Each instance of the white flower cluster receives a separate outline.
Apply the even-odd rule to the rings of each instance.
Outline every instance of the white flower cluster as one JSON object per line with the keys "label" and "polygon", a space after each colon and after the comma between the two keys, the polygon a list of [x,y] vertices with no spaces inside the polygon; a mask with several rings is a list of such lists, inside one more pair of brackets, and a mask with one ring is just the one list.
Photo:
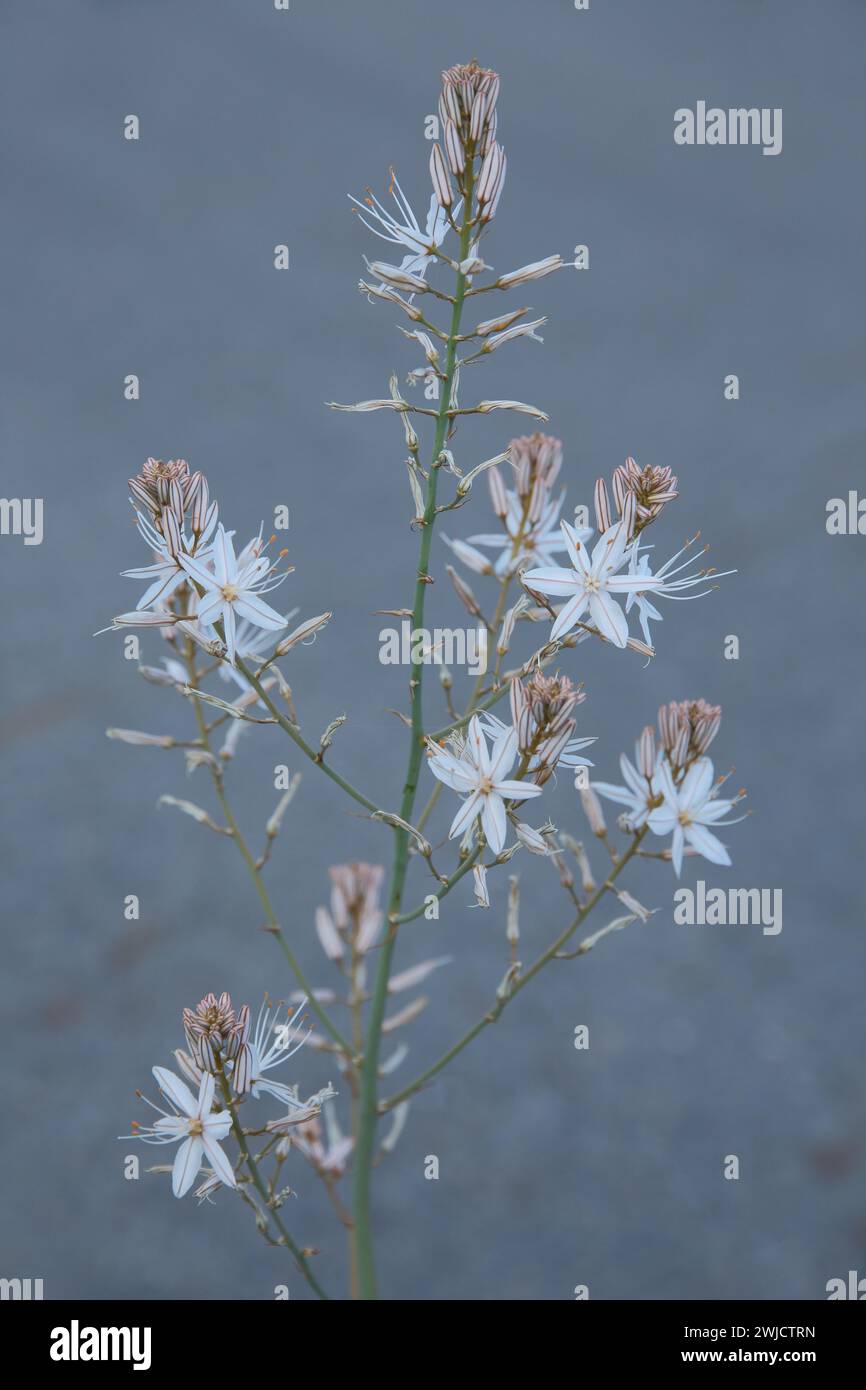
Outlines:
{"label": "white flower cluster", "polygon": [[[538,601],[543,596],[560,601],[549,636],[555,642],[579,627],[583,633],[594,632],[621,649],[630,644],[628,614],[636,607],[644,643],[651,649],[650,622],[663,620],[652,598],[699,597],[711,591],[710,577],[723,577],[707,567],[689,574],[691,540],[653,573],[649,553],[654,548],[642,539],[642,532],[678,494],[669,469],[638,469],[632,458],[615,473],[614,485],[620,516],[612,521],[603,479],[596,484],[597,538],[590,551],[587,547],[594,534],[593,527],[576,527],[560,517],[565,494],[554,497],[551,490],[562,463],[561,441],[538,434],[512,441],[508,449],[515,478],[514,489],[505,487],[495,466],[487,472],[493,508],[503,527],[502,533],[472,535],[465,541],[445,539],[460,561],[476,572],[505,578],[517,573],[525,589]],[[556,565],[553,556],[566,550],[569,565]],[[478,546],[500,551],[493,564]],[[684,594],[702,584],[700,593]]]}
{"label": "white flower cluster", "polygon": [[652,725],[645,728],[636,745],[635,764],[622,754],[619,761],[624,785],[593,781],[592,791],[626,808],[622,818],[625,828],[633,833],[646,827],[657,836],[673,835],[667,856],[680,876],[684,854],[697,854],[718,865],[731,866],[729,852],[708,826],[737,823],[724,819],[746,794],[742,792],[732,799],[719,798],[719,791],[726,778],[716,779],[713,764],[705,752],[719,731],[722,710],[701,700],[671,703],[660,710],[658,746]]}
{"label": "white flower cluster", "polygon": [[255,1030],[251,1034],[249,1006],[243,1006],[236,1014],[228,993],[208,994],[194,1010],[184,1009],[183,1020],[188,1049],[176,1049],[174,1056],[185,1080],[159,1065],[151,1069],[161,1093],[172,1109],[168,1110],[142,1096],[161,1116],[150,1127],[133,1123],[133,1133],[121,1138],[134,1138],[157,1145],[180,1143],[171,1169],[173,1195],[183,1197],[204,1169],[204,1180],[196,1195],[206,1198],[221,1185],[233,1189],[239,1185],[236,1172],[221,1146],[237,1123],[232,1108],[246,1098],[260,1099],[266,1095],[278,1100],[288,1109],[286,1115],[267,1122],[266,1129],[281,1134],[291,1126],[308,1123],[319,1115],[323,1102],[336,1094],[330,1086],[302,1102],[296,1088],[272,1079],[267,1073],[294,1055],[308,1039],[302,1024],[294,1021],[300,1011],[289,1012],[286,1022],[279,1022],[279,1010],[265,1002],[260,1011]]}
{"label": "white flower cluster", "polygon": [[[453,735],[447,748],[428,740],[428,760],[431,771],[442,782],[466,798],[451,824],[450,837],[464,836],[477,821],[493,853],[499,856],[505,847],[508,818],[513,821],[519,842],[540,853],[548,852],[542,835],[516,820],[513,809],[517,803],[537,797],[558,766],[573,768],[591,765],[581,751],[596,740],[592,737],[574,738],[575,722],[570,715],[585,696],[565,676],[547,677],[538,672],[524,685],[516,678],[510,684],[511,727],[487,711],[471,717],[465,739],[459,734]],[[509,777],[519,756],[518,778]]]}
{"label": "white flower cluster", "polygon": [[[180,692],[195,707],[197,734],[187,738],[112,728],[110,737],[143,747],[183,750],[188,772],[208,768],[221,816],[172,794],[160,797],[238,850],[298,987],[289,1004],[310,1008],[321,1033],[264,1003],[253,1029],[249,1010],[211,993],[182,1015],[187,1045],[174,1053],[178,1071],[152,1068],[162,1099],[155,1120],[126,1137],[178,1146],[170,1172],[175,1196],[236,1188],[270,1242],[288,1246],[315,1292],[324,1295],[278,1214],[286,1190],[277,1185],[281,1164],[295,1147],[318,1174],[353,1240],[352,1272],[360,1297],[376,1297],[369,1206],[372,1168],[400,1139],[411,1097],[424,1088],[548,962],[582,954],[609,933],[650,915],[617,878],[636,855],[669,861],[678,875],[688,854],[728,866],[728,851],[716,834],[745,793],[724,799],[707,750],[718,732],[722,711],[702,700],[667,704],[638,740],[634,762],[621,756],[622,784],[587,781],[585,751],[596,739],[577,735],[575,712],[585,697],[581,686],[550,665],[590,638],[652,656],[651,624],[662,621],[658,600],[700,597],[714,587],[715,570],[691,564],[696,536],[660,565],[646,532],[679,493],[669,466],[640,466],[631,458],[593,488],[594,526],[583,506],[564,518],[563,443],[539,431],[510,441],[507,449],[479,462],[463,459],[455,442],[463,417],[509,411],[546,422],[542,409],[515,399],[466,400],[474,366],[505,345],[538,337],[545,318],[526,319],[528,307],[462,317],[479,299],[540,280],[568,265],[557,253],[491,278],[480,248],[500,205],[508,166],[498,134],[499,77],[474,61],[445,71],[439,107],[440,136],[429,151],[432,194],[426,216],[417,217],[393,170],[388,196],[350,200],[364,227],[399,250],[391,260],[369,260],[359,289],[371,300],[394,306],[411,321],[402,331],[424,363],[408,373],[408,391],[391,375],[388,395],[333,407],[348,412],[389,411],[400,421],[413,510],[409,525],[420,534],[412,607],[379,609],[412,622],[410,713],[394,710],[410,732],[400,802],[385,801],[351,783],[330,750],[348,715],[332,717],[316,743],[305,736],[280,662],[296,644],[311,640],[332,616],[324,612],[276,640],[290,619],[265,600],[292,570],[259,533],[241,547],[222,523],[205,477],[181,460],[149,460],[129,484],[137,528],[153,559],[123,574],[145,584],[134,610],[114,618],[113,627],[158,627],[172,653],[161,667],[139,667],[144,679]],[[315,932],[336,983],[320,990],[308,981],[261,876],[301,774],[276,782],[282,796],[266,823],[261,853],[251,850],[226,794],[226,770],[243,727],[267,724],[378,824],[394,831],[387,904],[380,903],[384,866],[358,861],[332,865],[330,902],[315,911]],[[429,1002],[417,989],[451,957],[426,958],[394,972],[394,949],[409,922],[438,919],[439,904],[471,870],[476,904],[490,909],[487,875],[523,849],[552,865],[569,898],[569,924],[526,966],[519,957],[519,874],[509,875],[505,939],[507,966],[483,1019],[414,1079],[383,1098],[379,1083],[400,1067],[409,1050],[402,1040],[386,1055],[383,1041],[418,1018]],[[445,662],[438,662],[449,722],[439,729],[429,719],[423,642],[433,529],[440,515],[466,506],[483,472],[495,519],[464,539],[442,537],[461,566],[496,581],[490,606],[449,563],[446,572],[479,633],[495,640],[495,664],[484,664],[464,705]],[[605,871],[597,876],[584,845],[548,822],[537,828],[518,818],[562,768],[574,775],[591,830],[604,845]],[[330,1085],[307,1099],[271,1074],[305,1044],[332,1057],[350,1096],[351,1133],[342,1134]],[[461,844],[449,870],[442,845],[426,829],[444,785],[461,798],[448,834]],[[628,911],[568,950],[564,947],[609,893]],[[542,641],[521,665],[503,669],[516,632],[541,623]],[[268,1098],[284,1113],[244,1129],[241,1107]],[[617,824],[630,840],[624,851],[609,838],[600,797],[623,808]],[[231,703],[202,688],[216,669],[242,691]],[[407,900],[409,877],[424,865],[434,884],[418,903]],[[436,784],[422,810],[417,805],[423,748]],[[351,1214],[334,1188],[352,1164]],[[493,710],[508,694],[509,722]],[[212,735],[227,723],[225,742],[218,749]],[[233,1134],[238,1152],[232,1160],[223,1147]],[[387,1114],[391,1126],[380,1140],[376,1128]],[[265,1182],[261,1161],[276,1165]],[[436,270],[455,285],[438,287]],[[265,1138],[258,1155],[247,1140]]]}
{"label": "white flower cluster", "polygon": [[190,474],[186,461],[149,459],[142,470],[129,484],[139,532],[154,554],[152,564],[123,571],[124,576],[149,581],[134,610],[114,618],[114,627],[164,625],[181,620],[195,625],[198,640],[224,643],[228,660],[233,666],[237,656],[255,656],[261,652],[261,633],[284,629],[288,619],[265,602],[262,595],[280,586],[291,570],[277,570],[285,551],[272,560],[266,556],[261,530],[236,555],[233,531],[227,531],[219,520],[217,503],[210,500],[207,480],[201,472]]}

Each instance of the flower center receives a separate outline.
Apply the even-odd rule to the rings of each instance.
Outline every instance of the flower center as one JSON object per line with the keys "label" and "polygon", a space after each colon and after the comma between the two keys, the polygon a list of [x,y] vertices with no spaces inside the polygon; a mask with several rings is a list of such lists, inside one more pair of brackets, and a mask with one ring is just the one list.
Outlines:
{"label": "flower center", "polygon": [[598,592],[601,587],[598,578],[591,574],[588,574],[584,580],[584,587],[587,592],[593,593]]}
{"label": "flower center", "polygon": [[692,818],[689,812],[685,810],[679,812],[678,819],[680,825],[685,828],[692,824]]}
{"label": "flower center", "polygon": [[483,795],[490,794],[493,790],[493,783],[490,777],[484,776],[480,781],[478,785],[478,791]]}
{"label": "flower center", "polygon": [[201,1120],[197,1118],[189,1120],[188,1127],[188,1132],[190,1136],[200,1136],[203,1132],[203,1124]]}
{"label": "flower center", "polygon": [[236,588],[233,584],[227,584],[222,587],[221,592],[222,596],[225,601],[230,603],[235,601],[238,597],[238,592]]}

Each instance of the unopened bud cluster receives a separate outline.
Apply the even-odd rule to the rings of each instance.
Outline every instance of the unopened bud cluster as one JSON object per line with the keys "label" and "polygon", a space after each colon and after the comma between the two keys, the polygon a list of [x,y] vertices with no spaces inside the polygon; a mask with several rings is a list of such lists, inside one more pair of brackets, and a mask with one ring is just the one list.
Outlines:
{"label": "unopened bud cluster", "polygon": [[185,521],[195,539],[212,530],[217,517],[217,503],[210,501],[207,481],[201,470],[190,474],[187,461],[182,459],[163,461],[149,457],[139,473],[129,480],[129,488],[135,503],[144,509],[159,535],[164,539],[171,554],[179,554],[182,545],[181,534]]}
{"label": "unopened bud cluster", "polygon": [[494,216],[505,180],[506,157],[496,138],[496,110],[500,81],[496,73],[472,62],[449,69],[442,74],[443,86],[439,102],[439,113],[442,126],[442,144],[433,144],[430,159],[430,174],[436,198],[441,208],[450,209],[455,199],[452,177],[462,191],[472,184],[475,161],[481,161],[474,184],[479,220],[483,224]]}
{"label": "unopened bud cluster", "polygon": [[223,992],[218,998],[212,993],[207,994],[194,1009],[184,1008],[183,1013],[183,1024],[192,1062],[199,1071],[215,1073],[226,1062],[233,1062],[232,1073],[234,1088],[240,1095],[250,1088],[250,1049],[249,1045],[250,1017],[249,1005],[245,1005],[235,1012],[229,993]]}
{"label": "unopened bud cluster", "polygon": [[661,707],[658,714],[658,725],[661,744],[674,768],[685,767],[703,755],[711,745],[720,729],[722,713],[721,707],[712,705],[703,699],[691,701],[672,702]]}
{"label": "unopened bud cluster", "polygon": [[353,956],[362,955],[376,944],[380,935],[383,919],[379,898],[384,872],[383,866],[362,862],[332,866],[328,871],[331,881],[330,910],[320,906],[316,915],[316,931],[326,956],[333,961],[341,961],[347,953]]}
{"label": "unopened bud cluster", "polygon": [[[647,467],[640,469],[632,457],[628,457],[623,465],[617,467],[613,474],[612,489],[617,518],[621,518],[628,513],[630,519],[629,530],[630,538],[634,538],[660,515],[665,505],[678,496],[677,479],[669,467]],[[599,530],[603,532],[614,523],[607,487],[603,478],[598,478],[595,490],[595,510]]]}
{"label": "unopened bud cluster", "polygon": [[532,779],[539,787],[550,779],[573,735],[576,725],[571,713],[585,698],[584,692],[563,675],[546,676],[539,671],[524,684],[515,679],[511,682],[510,695],[513,726],[516,731],[520,756],[529,758]]}
{"label": "unopened bud cluster", "polygon": [[528,505],[528,513],[530,521],[537,520],[543,510],[549,494],[561,470],[563,455],[562,441],[553,436],[537,432],[531,435],[515,438],[510,442],[509,449],[515,477],[515,489],[521,500]]}

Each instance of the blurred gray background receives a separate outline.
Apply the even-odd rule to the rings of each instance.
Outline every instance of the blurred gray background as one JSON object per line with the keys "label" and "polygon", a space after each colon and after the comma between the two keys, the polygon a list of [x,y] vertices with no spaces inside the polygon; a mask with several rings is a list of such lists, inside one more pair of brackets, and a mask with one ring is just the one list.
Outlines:
{"label": "blurred gray background", "polygon": [[[409,603],[416,556],[399,424],[391,417],[334,415],[322,404],[385,395],[388,372],[419,365],[386,306],[371,307],[355,292],[362,256],[382,251],[349,214],[346,193],[386,188],[390,163],[417,208],[429,198],[422,118],[434,110],[441,67],[474,57],[503,73],[499,121],[510,173],[486,255],[500,271],[587,242],[592,268],[534,284],[518,300],[551,315],[544,346],[518,343],[463,380],[463,392],[539,403],[565,442],[569,502],[590,501],[593,479],[625,459],[673,466],[683,492],[653,536],[665,554],[700,526],[718,566],[740,571],[701,603],[666,607],[653,664],[588,643],[562,663],[589,690],[579,728],[595,734],[598,776],[616,780],[616,758],[664,699],[703,695],[725,706],[715,760],[749,788],[752,819],[726,832],[733,871],[688,861],[683,882],[784,889],[784,931],[674,925],[670,866],[646,864],[630,883],[659,914],[578,961],[550,968],[414,1107],[396,1155],[376,1172],[381,1292],[406,1299],[567,1299],[584,1282],[593,1298],[823,1298],[827,1279],[866,1268],[862,758],[863,538],[826,535],[825,502],[863,484],[863,3],[632,1],[576,12],[569,0],[408,3],[294,0],[287,15],[265,0],[11,1],[2,8],[4,352],[2,494],[45,498],[44,544],[2,537],[4,965],[2,1276],[43,1277],[47,1297],[268,1299],[281,1278],[306,1295],[281,1253],[264,1247],[240,1203],[173,1202],[163,1178],[121,1176],[135,1091],[179,1042],[179,1010],[213,988],[253,1001],[291,986],[232,847],[155,802],[163,791],[211,803],[204,772],[187,781],[178,756],[106,742],[106,725],[186,734],[190,709],[140,680],[116,637],[90,635],[138,596],[118,570],[145,561],[127,516],[126,479],[149,456],[182,456],[207,471],[227,522],[250,535],[278,502],[291,506],[294,574],[281,594],[308,614],[334,609],[328,632],[286,663],[308,734],[347,710],[333,760],[390,806],[399,799],[405,741],[387,706],[405,702],[405,671],[378,664],[379,609]],[[407,928],[398,961],[453,954],[426,989],[432,1004],[411,1030],[407,1081],[487,1007],[504,963],[504,874],[490,914],[471,910],[462,884],[434,922]],[[288,932],[315,979],[332,982],[311,930],[331,862],[387,855],[389,833],[356,817],[328,780],[308,767],[267,877]],[[673,111],[697,102],[784,108],[784,153],[674,146]],[[246,739],[229,787],[254,840],[273,805],[272,766],[301,760],[276,730]],[[320,1274],[337,1293],[344,1285],[343,1237],[300,1159],[286,1173],[300,1194],[287,1210],[298,1239],[321,1246]],[[524,956],[534,955],[564,918],[566,904],[546,864],[522,857]],[[468,466],[526,427],[501,415],[462,428],[454,448]],[[584,832],[568,777],[543,802],[562,828]],[[460,536],[491,529],[485,490],[445,529]],[[446,579],[430,593],[437,622],[463,622]],[[295,1073],[311,1089],[334,1071],[308,1053]],[[290,245],[291,271],[273,270],[273,246]],[[740,375],[740,402],[723,400],[723,376]],[[123,921],[126,894],[141,896],[141,921]],[[123,400],[123,377],[140,375],[141,401]],[[138,144],[121,138],[128,112],[142,121]],[[724,635],[740,636],[740,661],[723,660]],[[576,1024],[591,1026],[590,1052],[573,1049]],[[740,1156],[740,1181],[722,1180],[726,1154]],[[426,1154],[440,1156],[441,1180],[423,1180]]]}

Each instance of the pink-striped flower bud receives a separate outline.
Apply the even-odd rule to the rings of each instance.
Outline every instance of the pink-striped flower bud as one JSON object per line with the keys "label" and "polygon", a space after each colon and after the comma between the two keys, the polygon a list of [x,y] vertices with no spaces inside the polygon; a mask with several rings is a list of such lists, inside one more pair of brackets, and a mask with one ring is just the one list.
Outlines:
{"label": "pink-striped flower bud", "polygon": [[621,520],[627,534],[631,538],[635,536],[636,507],[636,500],[633,493],[628,493],[625,498],[622,510]]}
{"label": "pink-striped flower bud", "polygon": [[506,489],[501,476],[497,467],[493,467],[487,472],[488,484],[494,514],[501,519],[506,516],[508,509],[508,502]]}
{"label": "pink-striped flower bud", "polygon": [[429,165],[431,179],[435,196],[440,206],[444,208],[450,207],[453,201],[453,197],[448,172],[440,146],[436,143],[432,146]]}
{"label": "pink-striped flower bud", "polygon": [[643,730],[638,741],[637,758],[639,769],[643,776],[649,779],[653,776],[656,761],[655,732],[653,726],[648,725]]}
{"label": "pink-striped flower bud", "polygon": [[499,94],[501,82],[499,75],[493,71],[489,71],[482,80],[480,87],[486,97],[486,117],[488,121],[495,116],[495,109]]}
{"label": "pink-striped flower bud", "polygon": [[525,265],[516,270],[500,276],[495,283],[499,289],[507,289],[542,278],[549,274],[562,268],[563,263],[560,255],[556,254],[539,261]]}
{"label": "pink-striped flower bud", "polygon": [[487,100],[484,92],[478,91],[473,99],[470,116],[469,139],[474,144],[478,142],[481,136],[487,112]]}
{"label": "pink-striped flower bud", "polygon": [[479,205],[491,202],[494,196],[503,160],[503,152],[501,146],[495,141],[491,146],[484,158],[479,177],[476,196]]}
{"label": "pink-striped flower bud", "polygon": [[163,508],[160,518],[160,529],[165,540],[167,549],[170,555],[175,558],[182,552],[182,540],[179,521],[174,510],[168,506]]}
{"label": "pink-striped flower bud", "polygon": [[446,119],[444,126],[444,145],[449,167],[452,174],[458,177],[462,174],[465,168],[465,151],[456,126],[452,120]]}
{"label": "pink-striped flower bud", "polygon": [[690,732],[688,726],[684,725],[681,727],[676,740],[670,754],[670,760],[673,765],[677,767],[681,767],[685,765],[688,759],[688,755],[690,738]]}
{"label": "pink-striped flower bud", "polygon": [[650,466],[640,469],[632,457],[628,457],[623,465],[615,470],[613,478],[614,494],[618,509],[622,512],[627,496],[633,496],[635,509],[634,535],[639,534],[642,529],[656,519],[666,504],[678,496],[677,479],[669,467],[656,467]]}
{"label": "pink-striped flower bud", "polygon": [[594,495],[594,505],[597,529],[602,533],[608,530],[612,523],[609,502],[606,485],[603,477],[596,480]]}

